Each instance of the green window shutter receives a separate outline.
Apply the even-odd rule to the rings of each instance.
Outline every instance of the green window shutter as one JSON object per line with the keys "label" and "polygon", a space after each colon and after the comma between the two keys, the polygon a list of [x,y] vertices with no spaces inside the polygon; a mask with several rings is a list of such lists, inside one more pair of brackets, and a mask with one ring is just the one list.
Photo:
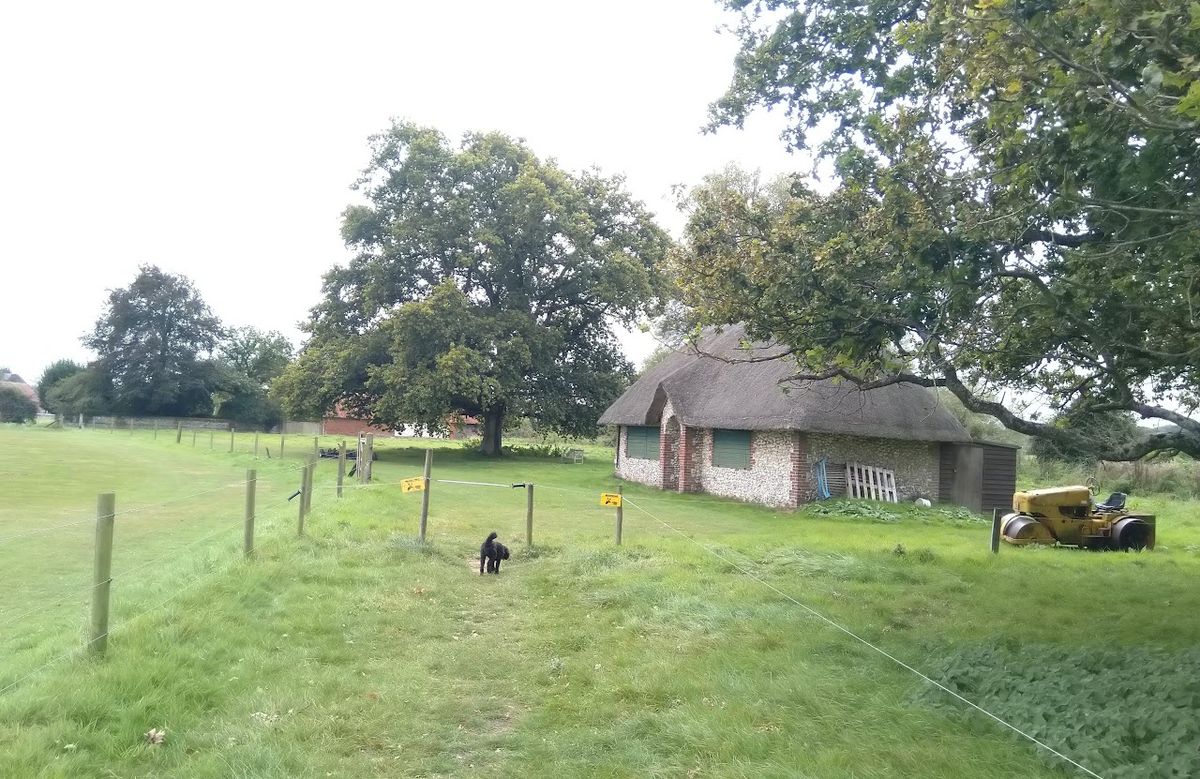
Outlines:
{"label": "green window shutter", "polygon": [[743,469],[750,469],[751,465],[750,451],[751,447],[751,432],[743,430],[727,430],[715,429],[713,433],[713,441],[712,464],[716,467]]}
{"label": "green window shutter", "polygon": [[627,430],[627,456],[631,458],[658,460],[660,448],[660,428],[650,427],[629,426]]}

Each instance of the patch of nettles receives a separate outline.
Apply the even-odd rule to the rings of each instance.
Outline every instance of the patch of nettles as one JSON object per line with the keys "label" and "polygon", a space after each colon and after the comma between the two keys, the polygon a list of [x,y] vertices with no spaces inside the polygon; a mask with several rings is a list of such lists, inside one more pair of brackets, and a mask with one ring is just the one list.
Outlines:
{"label": "patch of nettles", "polygon": [[[1174,652],[1132,648],[1088,648],[1041,645],[1014,647],[980,646],[960,649],[945,658],[929,675],[983,708],[1108,779],[1156,777],[1200,777],[1200,648]],[[943,692],[928,685],[918,695],[924,702],[959,715],[965,705]],[[1051,754],[1031,744],[1049,762],[1076,771]]]}
{"label": "patch of nettles", "polygon": [[942,506],[922,507],[911,504],[849,499],[831,499],[810,504],[804,507],[804,513],[816,516],[850,519],[866,519],[876,522],[889,523],[909,521],[955,525],[967,525],[976,526],[986,520],[980,515],[974,514],[966,509],[954,506]]}

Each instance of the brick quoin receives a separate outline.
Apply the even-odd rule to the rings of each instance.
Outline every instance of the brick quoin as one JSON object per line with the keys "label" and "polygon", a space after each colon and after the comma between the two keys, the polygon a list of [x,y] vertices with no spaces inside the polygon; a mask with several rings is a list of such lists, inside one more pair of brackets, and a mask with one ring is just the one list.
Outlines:
{"label": "brick quoin", "polygon": [[699,491],[693,462],[696,439],[696,428],[680,425],[679,459],[679,475],[678,492],[695,492]]}
{"label": "brick quoin", "polygon": [[660,428],[660,449],[659,458],[661,479],[660,483],[662,489],[675,489],[672,485],[672,469],[670,439],[668,432],[669,426],[665,420]]}
{"label": "brick quoin", "polygon": [[807,437],[802,431],[793,431],[790,458],[790,480],[789,501],[791,506],[796,507],[809,500],[813,492],[813,486],[807,463]]}

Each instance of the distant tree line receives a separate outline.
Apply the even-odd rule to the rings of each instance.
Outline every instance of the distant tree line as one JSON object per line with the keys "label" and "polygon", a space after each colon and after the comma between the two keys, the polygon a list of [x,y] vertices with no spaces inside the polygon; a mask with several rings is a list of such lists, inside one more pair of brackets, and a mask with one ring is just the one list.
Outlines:
{"label": "distant tree line", "polygon": [[270,426],[281,421],[281,409],[267,394],[272,380],[280,374],[293,357],[293,346],[281,333],[248,327],[226,328],[212,312],[190,280],[150,265],[142,267],[130,286],[110,291],[103,311],[92,331],[81,339],[98,357],[87,366],[61,359],[48,367],[36,385],[40,403],[49,411],[67,416],[109,414],[136,416],[201,416],[227,419],[243,425]]}

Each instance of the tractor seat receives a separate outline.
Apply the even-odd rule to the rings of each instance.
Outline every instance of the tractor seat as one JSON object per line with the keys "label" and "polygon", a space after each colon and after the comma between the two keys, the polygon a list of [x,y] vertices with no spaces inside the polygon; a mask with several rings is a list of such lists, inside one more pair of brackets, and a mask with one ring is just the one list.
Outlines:
{"label": "tractor seat", "polygon": [[1127,496],[1124,492],[1114,492],[1103,502],[1096,506],[1096,511],[1120,511],[1124,510]]}

